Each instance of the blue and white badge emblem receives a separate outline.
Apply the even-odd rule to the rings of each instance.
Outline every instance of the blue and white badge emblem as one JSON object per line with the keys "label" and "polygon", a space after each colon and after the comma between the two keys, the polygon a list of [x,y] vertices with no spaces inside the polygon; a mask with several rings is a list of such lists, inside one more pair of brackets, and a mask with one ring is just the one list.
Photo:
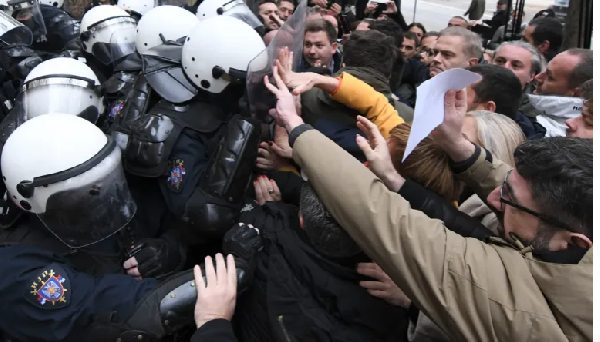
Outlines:
{"label": "blue and white badge emblem", "polygon": [[170,172],[167,180],[174,189],[179,190],[183,182],[184,178],[184,176],[186,173],[184,165],[184,161],[180,159],[177,159],[172,162],[173,167]]}
{"label": "blue and white badge emblem", "polygon": [[50,267],[46,268],[39,273],[30,284],[26,297],[31,302],[38,306],[46,308],[58,308],[66,306],[69,301],[69,290],[70,284],[67,278],[64,270],[57,265],[54,267]]}
{"label": "blue and white badge emblem", "polygon": [[123,108],[124,106],[124,101],[122,100],[118,100],[114,106],[112,108],[109,114],[109,117],[113,118],[118,116]]}

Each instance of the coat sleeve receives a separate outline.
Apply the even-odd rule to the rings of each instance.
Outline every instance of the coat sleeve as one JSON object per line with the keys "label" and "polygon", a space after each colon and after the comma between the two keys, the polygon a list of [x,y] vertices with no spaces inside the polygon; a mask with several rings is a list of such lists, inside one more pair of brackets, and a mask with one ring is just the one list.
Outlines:
{"label": "coat sleeve", "polygon": [[476,148],[475,154],[470,159],[474,160],[466,163],[470,164],[463,167],[460,165],[453,167],[458,179],[462,180],[470,188],[486,203],[488,195],[495,189],[501,185],[507,172],[511,170],[511,167],[492,155],[490,152],[482,148]]}
{"label": "coat sleeve", "polygon": [[[293,145],[294,159],[300,165],[331,214],[360,246],[406,293],[420,309],[455,340],[470,341],[518,340],[522,336],[516,332],[531,328],[531,322],[507,307],[497,304],[496,298],[508,298],[506,303],[514,305],[514,297],[525,298],[515,293],[512,283],[520,281],[524,274],[512,274],[513,270],[506,268],[496,248],[474,239],[466,239],[446,229],[440,220],[431,219],[422,213],[411,209],[410,204],[399,195],[389,191],[377,177],[355,159],[316,130],[306,130],[297,137]],[[497,327],[502,327],[499,333]]]}
{"label": "coat sleeve", "polygon": [[395,109],[384,95],[380,93],[364,82],[347,73],[344,72],[340,78],[341,82],[337,90],[331,94],[332,99],[358,111],[364,115],[378,127],[383,136],[387,138],[390,134],[391,130],[398,125],[405,122],[398,114]]}
{"label": "coat sleeve", "polygon": [[192,337],[190,342],[238,342],[235,336],[230,322],[224,319],[215,319],[217,320],[208,321],[198,329],[196,331]]}

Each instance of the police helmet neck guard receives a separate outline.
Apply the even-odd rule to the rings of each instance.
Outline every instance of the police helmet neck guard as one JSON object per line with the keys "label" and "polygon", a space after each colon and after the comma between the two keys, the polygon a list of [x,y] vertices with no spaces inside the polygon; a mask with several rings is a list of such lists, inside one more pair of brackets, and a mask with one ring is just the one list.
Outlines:
{"label": "police helmet neck guard", "polygon": [[80,175],[90,170],[99,164],[112,153],[116,146],[116,142],[111,137],[107,137],[107,142],[103,148],[95,155],[90,159],[83,163],[63,171],[52,174],[36,177],[31,181],[26,180],[19,183],[16,188],[20,195],[26,198],[32,198],[36,187],[44,187],[67,180]]}
{"label": "police helmet neck guard", "polygon": [[61,74],[54,74],[52,75],[48,75],[35,78],[28,81],[22,86],[22,90],[25,91],[32,90],[39,87],[43,86],[56,85],[62,85],[73,86],[77,87],[91,90],[100,96],[101,90],[101,86],[96,85],[95,81],[88,78],[73,75]]}
{"label": "police helmet neck guard", "polygon": [[119,23],[126,23],[128,22],[137,25],[136,21],[133,17],[129,16],[114,16],[99,21],[89,26],[86,31],[82,32],[80,35],[81,41],[85,41],[89,40],[94,33],[99,31],[111,25]]}

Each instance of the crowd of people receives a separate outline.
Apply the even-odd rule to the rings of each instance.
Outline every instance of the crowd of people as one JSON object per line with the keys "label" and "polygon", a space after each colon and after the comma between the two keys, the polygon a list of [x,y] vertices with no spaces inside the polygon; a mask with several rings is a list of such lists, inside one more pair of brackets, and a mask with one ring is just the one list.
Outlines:
{"label": "crowd of people", "polygon": [[[593,51],[579,48],[562,51],[563,25],[551,10],[541,11],[527,24],[501,0],[490,21],[452,17],[440,32],[404,20],[399,1],[277,0],[246,1],[120,0],[94,1],[78,21],[61,0],[0,0],[0,152],[3,197],[0,214],[0,342],[56,341],[329,342],[395,341],[418,342],[475,341],[592,341],[593,276]],[[409,140],[415,113],[428,116],[428,107],[415,112],[420,86],[457,67],[481,76],[476,83],[444,93],[443,122],[411,150]]]}

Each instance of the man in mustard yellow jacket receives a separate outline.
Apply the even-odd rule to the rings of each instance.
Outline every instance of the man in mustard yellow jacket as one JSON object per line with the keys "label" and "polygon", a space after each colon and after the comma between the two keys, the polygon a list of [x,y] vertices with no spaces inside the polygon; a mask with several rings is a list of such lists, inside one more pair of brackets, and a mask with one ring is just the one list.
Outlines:
{"label": "man in mustard yellow jacket", "polygon": [[[389,189],[399,190],[405,181],[393,169],[384,139],[368,141],[361,137],[357,138],[360,145],[377,162],[369,165],[379,178],[331,141],[304,123],[297,114],[290,94],[280,77],[275,77],[278,87],[267,85],[278,98],[276,119],[289,131],[294,160],[302,169],[333,216],[369,256],[381,267],[421,310],[455,341],[592,341],[592,267],[592,145],[589,140],[573,138],[554,138],[526,142],[515,151],[517,163],[514,171],[481,148],[465,140],[460,133],[466,110],[466,91],[451,91],[446,94],[444,123],[436,129],[435,137],[456,162],[455,169],[501,217],[503,239],[493,239],[487,243],[461,237],[445,228],[442,223],[412,209],[403,198]],[[328,82],[330,91],[338,95],[347,77],[343,74],[336,86],[331,80],[286,77],[285,69],[282,73],[288,86],[299,92],[320,82]],[[362,103],[366,112],[373,112],[383,96],[373,92],[360,94],[360,98],[374,97],[375,108]],[[531,252],[554,254],[561,263],[540,262]],[[389,104],[378,109],[384,112],[390,111]]]}

